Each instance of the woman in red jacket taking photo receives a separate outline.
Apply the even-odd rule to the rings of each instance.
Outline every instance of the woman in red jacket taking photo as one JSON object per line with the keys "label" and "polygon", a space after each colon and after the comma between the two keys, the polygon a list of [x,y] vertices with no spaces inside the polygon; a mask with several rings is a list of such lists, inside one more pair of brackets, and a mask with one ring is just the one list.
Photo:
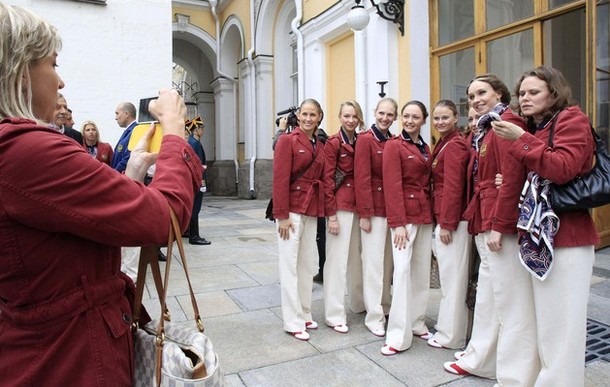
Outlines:
{"label": "woman in red jacket taking photo", "polygon": [[[520,256],[525,270],[530,273],[527,285],[533,288],[532,300],[512,299],[520,304],[531,300],[536,314],[519,316],[535,326],[538,338],[538,352],[541,362],[541,369],[532,368],[537,386],[583,386],[586,337],[586,312],[594,258],[594,245],[600,241],[592,218],[588,210],[565,211],[551,214],[550,205],[542,194],[548,194],[548,183],[563,184],[590,171],[595,147],[588,118],[571,100],[571,90],[561,72],[551,67],[539,67],[524,73],[517,84],[515,91],[519,99],[518,112],[527,119],[527,130],[505,121],[492,124],[496,134],[511,141],[509,152],[527,168],[529,173],[520,214]],[[547,215],[539,219],[531,219],[530,213],[533,209]],[[537,230],[544,236],[538,245],[532,236]],[[531,207],[534,197],[536,204]]]}
{"label": "woman in red jacket taking photo", "polygon": [[430,191],[430,171],[432,162],[430,149],[420,135],[421,128],[425,123],[428,114],[425,106],[419,101],[410,101],[404,105],[401,111],[401,118],[403,129],[400,134],[387,143],[383,160],[384,190],[388,226],[391,230],[394,269],[392,285],[392,301],[385,344],[381,351],[383,355],[389,356],[410,348],[414,334],[428,341],[432,336],[425,324],[425,315],[429,290],[432,231],[433,218]]}
{"label": "woman in red jacket taking photo", "polygon": [[324,217],[324,193],[322,179],[324,164],[324,146],[318,139],[316,133],[323,116],[322,108],[315,99],[307,99],[301,103],[297,114],[299,125],[291,133],[280,136],[275,148],[273,167],[273,215],[277,223],[278,234],[279,272],[281,291],[281,299],[284,330],[290,333],[299,340],[308,340],[310,336],[306,329],[316,329],[319,325],[312,320],[311,309],[313,278],[317,271],[318,258],[316,241],[317,217]]}

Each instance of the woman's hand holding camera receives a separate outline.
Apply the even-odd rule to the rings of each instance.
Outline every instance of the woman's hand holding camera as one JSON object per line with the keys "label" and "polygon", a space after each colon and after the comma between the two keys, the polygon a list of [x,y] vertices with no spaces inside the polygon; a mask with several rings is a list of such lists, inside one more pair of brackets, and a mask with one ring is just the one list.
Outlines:
{"label": "woman's hand holding camera", "polygon": [[149,105],[149,111],[161,124],[163,135],[174,135],[184,138],[184,121],[187,111],[183,99],[176,90],[170,89],[160,89],[158,99],[152,100]]}

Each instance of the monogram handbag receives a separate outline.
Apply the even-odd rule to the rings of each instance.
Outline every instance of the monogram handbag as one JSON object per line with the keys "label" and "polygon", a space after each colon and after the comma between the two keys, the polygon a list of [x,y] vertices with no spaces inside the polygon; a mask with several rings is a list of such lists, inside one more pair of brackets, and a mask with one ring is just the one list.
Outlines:
{"label": "monogram handbag", "polygon": [[[139,387],[166,386],[189,387],[214,387],[224,385],[224,379],[218,358],[211,341],[204,333],[204,328],[191,284],[181,238],[181,232],[175,215],[170,209],[172,225],[169,236],[165,276],[162,281],[155,246],[143,246],[141,252],[138,273],[134,311],[134,336],[135,358],[134,386]],[[172,258],[172,247],[175,240],[178,245],[182,266],[185,271],[193,308],[196,327],[190,328],[184,325],[170,322],[166,306],[166,299],[169,275]],[[161,307],[161,317],[143,326],[138,326],[147,267],[150,264]]]}
{"label": "monogram handbag", "polygon": [[[596,143],[595,158],[595,164],[589,173],[578,177],[563,185],[552,184],[551,188],[550,204],[553,210],[558,212],[576,210],[589,209],[605,205],[610,203],[610,158],[601,139],[591,126],[591,132]],[[555,123],[555,118],[550,129],[549,142],[551,148],[553,145],[553,135]]]}

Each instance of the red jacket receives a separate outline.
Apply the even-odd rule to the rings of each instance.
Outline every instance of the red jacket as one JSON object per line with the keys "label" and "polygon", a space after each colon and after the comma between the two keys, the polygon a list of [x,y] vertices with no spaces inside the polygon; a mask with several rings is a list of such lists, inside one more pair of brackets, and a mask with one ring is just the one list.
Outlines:
{"label": "red jacket", "polygon": [[382,164],[384,148],[387,141],[380,141],[373,133],[371,128],[365,132],[359,135],[355,153],[354,170],[355,181],[356,211],[361,218],[369,218],[373,216],[386,217],[386,209],[383,188],[383,179]]}
{"label": "red jacket", "polygon": [[324,146],[316,137],[315,148],[311,141],[300,128],[296,128],[289,134],[282,135],[276,145],[273,164],[273,214],[275,219],[287,219],[290,212],[316,217],[324,217],[324,192],[322,180],[322,175],[324,167]]}
{"label": "red jacket", "polygon": [[[517,159],[508,152],[514,142],[496,136],[491,127],[485,134],[478,154],[474,154],[469,161],[468,172],[469,179],[473,179],[472,185],[474,193],[463,216],[469,221],[469,230],[473,235],[491,230],[497,231],[503,234],[517,234],[518,209],[519,197],[526,178],[526,169]],[[525,129],[525,122],[508,108],[501,116],[503,120],[511,122]],[[498,172],[502,174],[503,180],[499,190],[495,185],[495,177]],[[478,167],[476,176],[472,177],[474,159],[478,159]]]}
{"label": "red jacket", "polygon": [[[354,146],[344,141],[340,132],[330,137],[329,137],[324,147],[325,159],[324,184],[325,192],[325,208],[326,216],[331,216],[336,214],[337,210],[343,210],[353,212],[355,211],[354,168]],[[335,172],[337,168],[346,175],[340,187],[335,191]]]}
{"label": "red jacket", "polygon": [[[194,192],[200,183],[201,167],[187,142],[176,136],[168,136],[163,139],[154,182],[148,187],[136,182],[95,160],[78,144],[71,139],[28,120],[6,119],[0,122],[0,276],[0,385],[34,386],[39,385],[103,386],[124,386],[132,384],[133,346],[130,326],[131,307],[125,295],[126,282],[120,274],[121,257],[120,246],[130,246],[167,243],[169,229],[169,202],[184,227],[189,221]],[[32,163],[32,154],[44,163]]]}
{"label": "red jacket", "polygon": [[465,139],[455,130],[437,143],[433,151],[432,160],[433,197],[435,221],[442,228],[448,230],[455,231],[460,221],[467,202],[466,187],[466,172],[470,154],[469,146]]}
{"label": "red jacket", "polygon": [[[535,171],[540,177],[548,179],[557,184],[564,184],[578,176],[588,173],[591,169],[595,145],[590,130],[590,124],[588,118],[577,106],[567,108],[559,113],[554,129],[553,148],[549,148],[549,133],[550,123],[545,129],[536,131],[534,135],[526,133],[514,142],[509,151],[530,170]],[[556,247],[571,247],[595,244],[599,243],[599,237],[592,218],[587,210],[559,212],[560,225],[554,241]]]}
{"label": "red jacket", "polygon": [[392,228],[409,224],[431,224],[433,220],[430,192],[431,163],[430,150],[426,143],[425,148],[428,155],[427,161],[416,145],[399,135],[387,141],[383,162],[383,172],[384,178],[383,182],[388,226]]}
{"label": "red jacket", "polygon": [[110,144],[102,142],[98,142],[97,150],[97,154],[96,159],[108,165],[111,165],[112,161],[113,154],[113,150]]}

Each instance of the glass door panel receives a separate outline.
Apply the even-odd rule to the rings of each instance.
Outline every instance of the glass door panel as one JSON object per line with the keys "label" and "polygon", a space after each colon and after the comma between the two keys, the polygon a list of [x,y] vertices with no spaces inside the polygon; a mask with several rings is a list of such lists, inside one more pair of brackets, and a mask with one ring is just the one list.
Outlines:
{"label": "glass door panel", "polygon": [[529,29],[520,32],[487,42],[487,66],[488,72],[495,74],[502,79],[512,93],[517,81],[524,72],[534,67],[533,31]]}
{"label": "glass door panel", "polygon": [[544,50],[544,56],[543,63],[547,66],[551,66],[561,71],[566,78],[572,90],[572,96],[586,112],[587,108],[584,104],[586,101],[585,95],[586,91],[586,74],[585,70],[586,46],[585,40],[586,36],[586,31],[585,27],[586,23],[584,9],[579,9],[545,21],[543,25],[544,42],[543,46]]}
{"label": "glass door panel", "polygon": [[457,105],[460,117],[457,125],[463,126],[467,124],[468,105],[467,100],[466,89],[469,83],[475,77],[475,51],[473,46],[465,49],[445,55],[440,57],[440,99],[448,99],[453,101]]}
{"label": "glass door panel", "polygon": [[486,0],[486,22],[487,30],[491,30],[501,26],[506,25],[534,15],[534,0],[514,0],[510,1],[502,0]]}
{"label": "glass door panel", "polygon": [[458,1],[452,0],[438,0],[438,23],[439,45],[444,45],[450,43],[472,36],[474,33],[474,0],[462,0]]}

